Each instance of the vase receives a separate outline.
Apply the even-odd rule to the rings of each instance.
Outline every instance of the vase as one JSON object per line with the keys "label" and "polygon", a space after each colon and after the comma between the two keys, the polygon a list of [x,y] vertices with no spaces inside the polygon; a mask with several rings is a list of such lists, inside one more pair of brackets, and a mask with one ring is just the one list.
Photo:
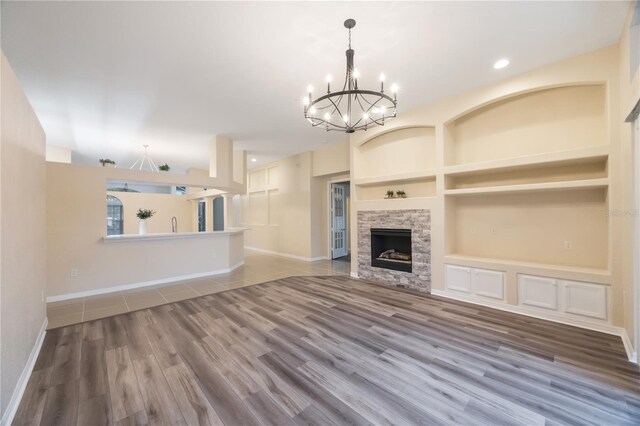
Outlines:
{"label": "vase", "polygon": [[139,234],[142,235],[146,234],[146,220],[142,219],[139,222]]}

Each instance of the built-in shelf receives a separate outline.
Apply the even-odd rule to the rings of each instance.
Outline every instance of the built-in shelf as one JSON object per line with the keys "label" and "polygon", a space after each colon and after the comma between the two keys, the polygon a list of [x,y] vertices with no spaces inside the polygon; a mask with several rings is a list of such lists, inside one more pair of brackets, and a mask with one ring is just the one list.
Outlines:
{"label": "built-in shelf", "polygon": [[445,176],[456,176],[482,174],[493,172],[504,172],[514,170],[526,170],[532,168],[537,168],[543,166],[564,166],[586,164],[604,161],[608,158],[609,152],[609,145],[600,145],[602,146],[588,147],[579,149],[539,154],[506,159],[497,160],[448,166],[444,170]]}
{"label": "built-in shelf", "polygon": [[547,273],[553,276],[564,273],[575,274],[580,274],[586,279],[603,284],[611,285],[611,271],[606,269],[590,268],[562,265],[521,261],[506,259],[489,258],[459,254],[449,254],[444,256],[445,263],[454,264],[473,267],[478,266],[498,270],[514,267],[520,269],[534,270],[543,275]]}
{"label": "built-in shelf", "polygon": [[424,170],[426,171],[421,171],[381,176],[364,178],[354,179],[354,184],[360,186],[374,186],[387,183],[390,184],[394,184],[424,180],[435,179],[435,170]]}
{"label": "built-in shelf", "polygon": [[429,197],[412,197],[404,198],[384,199],[362,200],[355,200],[351,203],[359,210],[392,209],[403,209],[424,208],[425,205],[431,205],[438,198],[434,196]]}
{"label": "built-in shelf", "polygon": [[444,195],[457,196],[499,193],[503,194],[519,192],[530,192],[575,189],[585,189],[606,188],[609,184],[609,178],[601,178],[597,179],[591,179],[567,181],[524,184],[487,187],[457,189],[444,190]]}

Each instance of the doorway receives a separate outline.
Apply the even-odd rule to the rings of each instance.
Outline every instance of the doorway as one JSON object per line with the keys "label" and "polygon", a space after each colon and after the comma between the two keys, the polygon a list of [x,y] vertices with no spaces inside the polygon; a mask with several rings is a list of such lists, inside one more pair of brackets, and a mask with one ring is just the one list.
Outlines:
{"label": "doorway", "polygon": [[329,245],[330,251],[330,258],[333,260],[339,260],[350,261],[350,239],[349,235],[350,201],[350,181],[344,181],[342,182],[334,182],[330,183],[330,213],[329,217],[330,231]]}

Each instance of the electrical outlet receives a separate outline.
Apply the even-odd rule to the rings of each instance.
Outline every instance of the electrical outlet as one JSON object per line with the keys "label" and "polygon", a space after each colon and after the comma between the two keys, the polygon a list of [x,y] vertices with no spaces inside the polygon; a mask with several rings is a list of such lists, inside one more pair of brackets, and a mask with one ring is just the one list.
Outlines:
{"label": "electrical outlet", "polygon": [[569,240],[565,240],[567,241],[564,241],[564,249],[571,250],[569,249],[573,249],[573,242]]}
{"label": "electrical outlet", "polygon": [[72,269],[71,270],[71,277],[78,277],[78,269],[74,268]]}

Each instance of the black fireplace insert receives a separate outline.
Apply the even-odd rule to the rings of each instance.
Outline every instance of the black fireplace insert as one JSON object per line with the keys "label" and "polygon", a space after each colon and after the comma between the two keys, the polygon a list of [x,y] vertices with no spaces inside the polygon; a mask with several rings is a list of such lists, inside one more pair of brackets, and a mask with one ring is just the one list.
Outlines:
{"label": "black fireplace insert", "polygon": [[371,228],[371,266],[406,272],[412,272],[411,243],[411,230],[403,229],[393,229]]}

